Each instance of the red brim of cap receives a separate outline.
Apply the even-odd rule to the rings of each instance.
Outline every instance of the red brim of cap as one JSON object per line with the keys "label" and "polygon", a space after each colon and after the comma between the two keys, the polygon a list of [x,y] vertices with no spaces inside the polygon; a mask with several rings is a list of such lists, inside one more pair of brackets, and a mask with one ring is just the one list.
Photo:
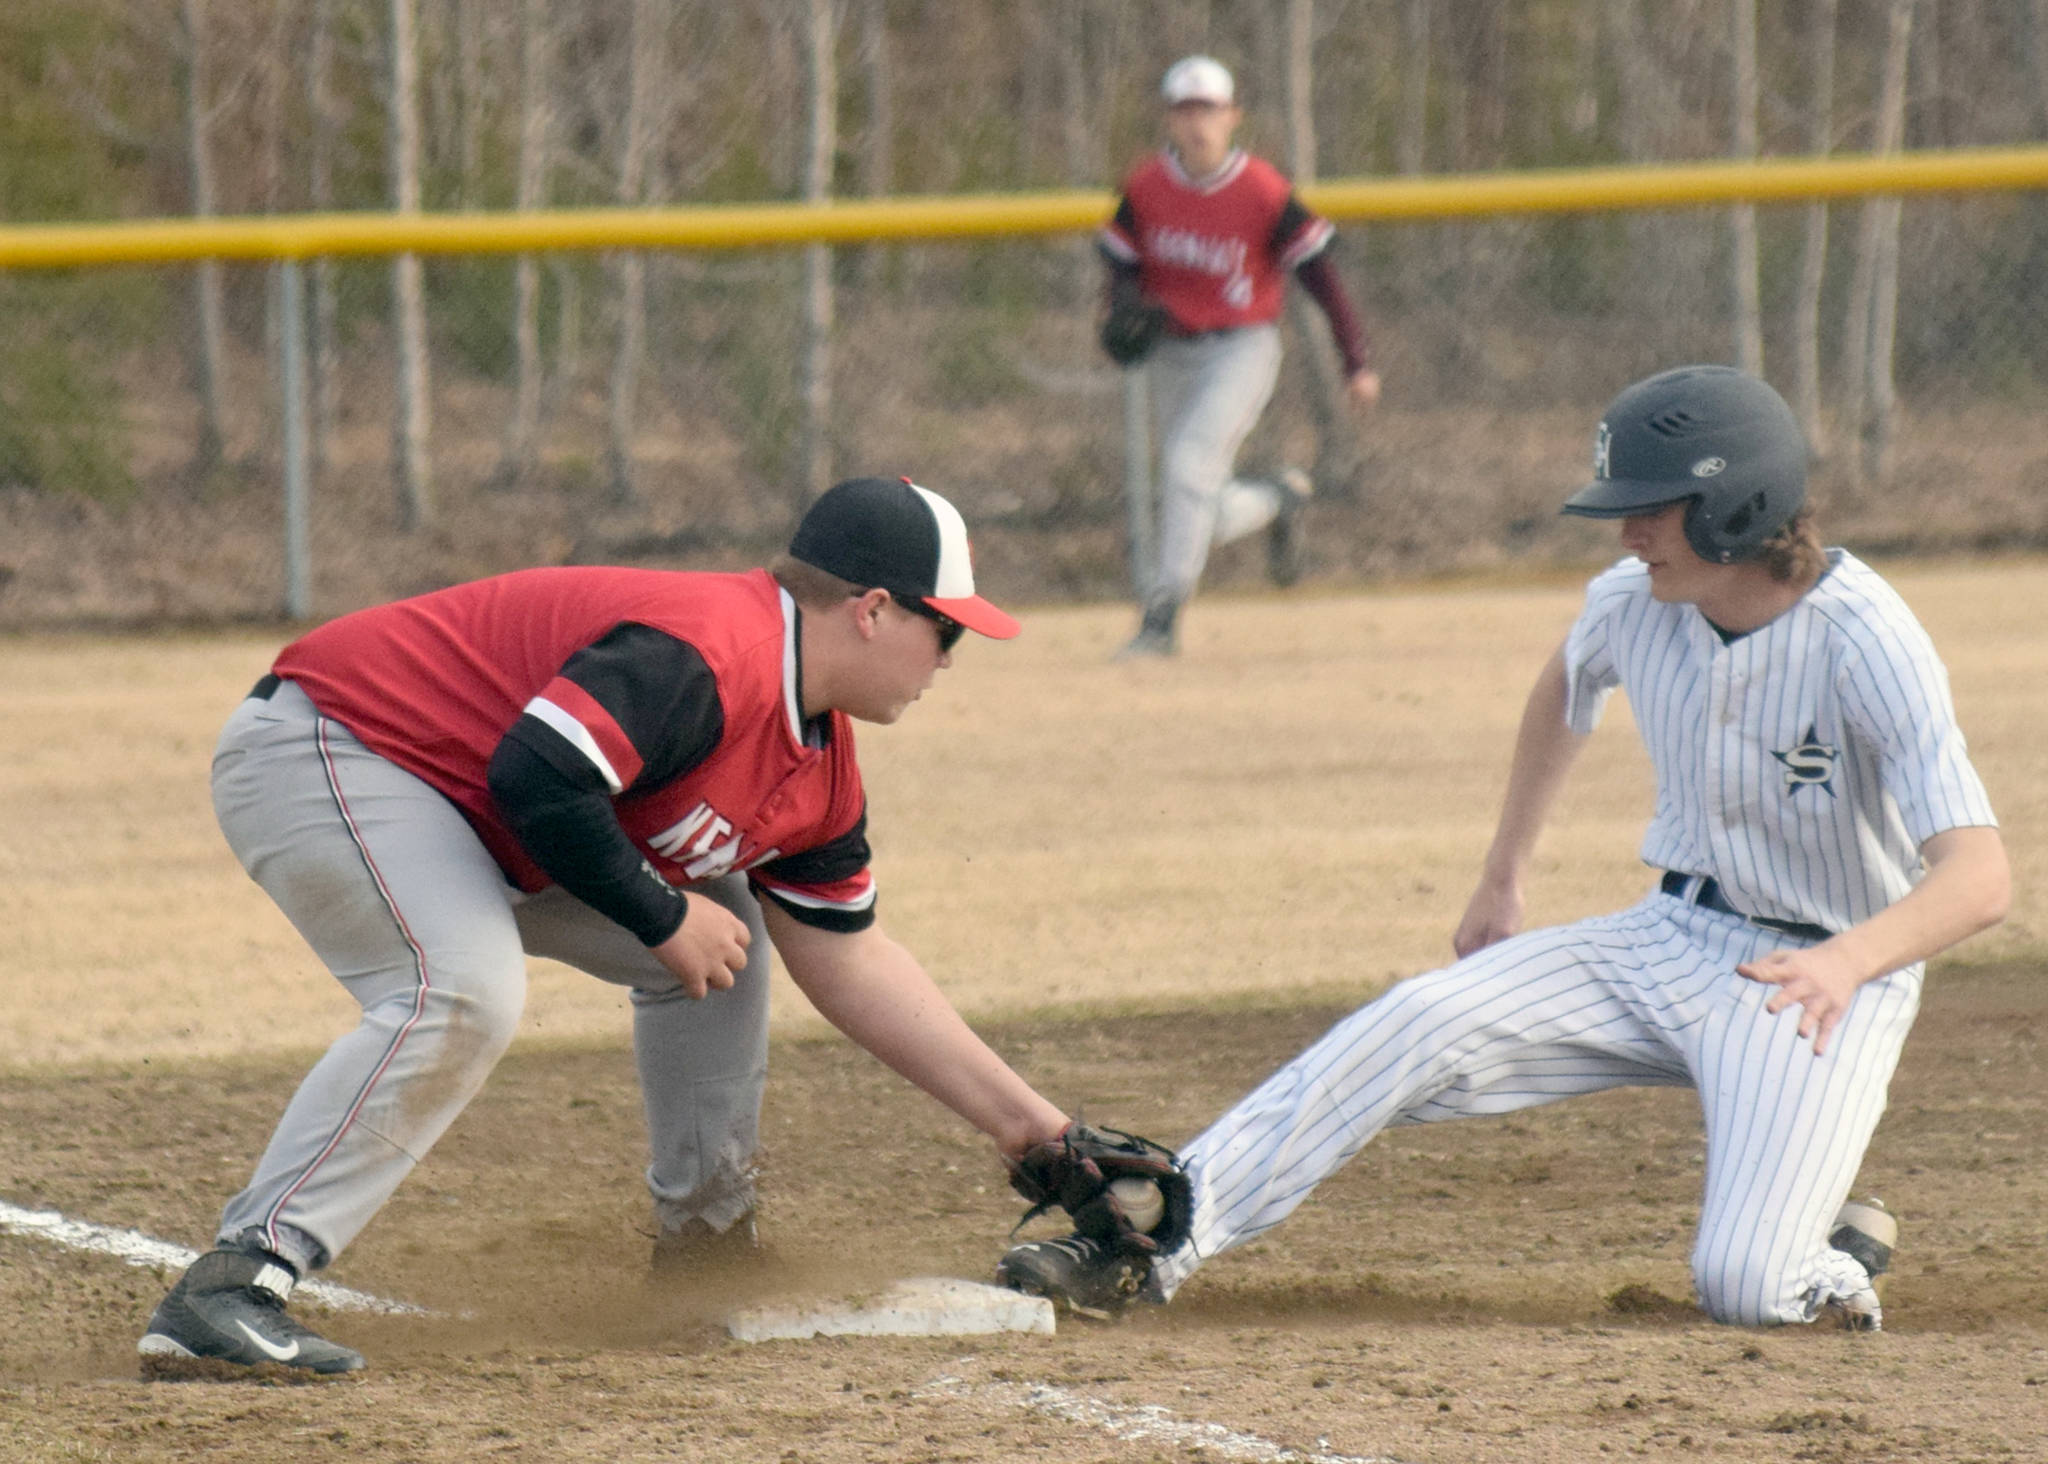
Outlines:
{"label": "red brim of cap", "polygon": [[1005,640],[1016,637],[1021,632],[1021,625],[1015,618],[978,596],[964,598],[925,597],[925,603],[942,614],[971,630],[992,639]]}

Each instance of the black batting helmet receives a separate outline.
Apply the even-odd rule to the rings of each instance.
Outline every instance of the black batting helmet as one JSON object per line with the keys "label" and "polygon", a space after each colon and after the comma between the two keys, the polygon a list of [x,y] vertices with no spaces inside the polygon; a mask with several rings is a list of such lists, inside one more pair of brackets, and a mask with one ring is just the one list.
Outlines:
{"label": "black batting helmet", "polygon": [[1665,370],[1625,388],[1606,409],[1596,434],[1593,481],[1565,502],[1563,513],[1605,518],[1625,517],[1688,501],[1683,527],[1693,551],[1709,562],[1728,563],[1755,557],[1764,543],[1790,521],[1805,503],[1806,451],[1803,433],[1789,406],[1771,386],[1748,373],[1726,366],[1694,365]]}

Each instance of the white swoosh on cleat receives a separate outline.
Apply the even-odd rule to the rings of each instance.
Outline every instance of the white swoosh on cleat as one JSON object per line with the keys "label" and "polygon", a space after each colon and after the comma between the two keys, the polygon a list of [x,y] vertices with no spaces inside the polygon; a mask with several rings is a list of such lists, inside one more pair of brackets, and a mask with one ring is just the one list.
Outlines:
{"label": "white swoosh on cleat", "polygon": [[281,1362],[291,1361],[299,1356],[300,1344],[294,1339],[288,1346],[280,1347],[238,1319],[235,1324],[256,1347],[272,1359]]}

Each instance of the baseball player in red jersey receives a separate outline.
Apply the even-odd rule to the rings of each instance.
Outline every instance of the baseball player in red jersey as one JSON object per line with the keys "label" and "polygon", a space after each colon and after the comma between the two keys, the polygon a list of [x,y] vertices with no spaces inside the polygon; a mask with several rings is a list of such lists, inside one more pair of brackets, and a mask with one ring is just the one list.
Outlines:
{"label": "baseball player in red jersey", "polygon": [[1141,629],[1122,654],[1159,657],[1176,652],[1178,612],[1196,589],[1211,547],[1269,527],[1270,566],[1277,582],[1289,583],[1300,573],[1299,513],[1313,488],[1305,474],[1289,468],[1273,483],[1233,477],[1238,451],[1272,394],[1282,356],[1278,325],[1287,273],[1292,272],[1324,310],[1342,357],[1349,399],[1362,409],[1377,403],[1381,381],[1369,364],[1366,333],[1330,257],[1333,226],[1307,209],[1273,165],[1232,145],[1241,117],[1231,73],[1213,58],[1191,55],[1168,69],[1162,85],[1170,147],[1144,161],[1126,180],[1118,208],[1098,241],[1108,266],[1111,315],[1147,301],[1166,315],[1164,333],[1145,359],[1159,450],[1157,560],[1144,587]]}
{"label": "baseball player in red jersey", "polygon": [[890,724],[934,682],[965,630],[1008,639],[1018,623],[975,593],[964,524],[948,501],[906,479],[842,482],[815,503],[773,570],[711,575],[578,566],[515,572],[341,617],[288,646],[226,724],[212,764],[215,812],[236,855],[362,1007],[362,1018],[304,1078],[246,1188],[226,1204],[215,1249],[197,1260],[157,1308],[139,1348],[154,1371],[194,1357],[339,1374],[364,1366],[359,1353],[316,1335],[283,1310],[294,1283],[339,1256],[476,1093],[517,1029],[529,954],[554,958],[630,989],[657,1221],[656,1259],[752,1246],[757,1119],[765,1073],[769,941],[812,1004],[856,1041],[993,1138],[1006,1157],[1063,1132],[1068,1120],[970,1032],[919,965],[878,923],[851,719]]}

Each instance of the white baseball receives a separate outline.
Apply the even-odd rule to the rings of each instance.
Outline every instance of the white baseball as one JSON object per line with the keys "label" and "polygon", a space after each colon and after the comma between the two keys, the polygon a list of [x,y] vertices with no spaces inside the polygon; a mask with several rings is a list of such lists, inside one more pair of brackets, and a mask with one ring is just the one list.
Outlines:
{"label": "white baseball", "polygon": [[1151,1232],[1163,1218],[1165,1206],[1163,1196],[1156,1181],[1139,1177],[1122,1177],[1110,1183],[1109,1190],[1134,1228],[1141,1232]]}

